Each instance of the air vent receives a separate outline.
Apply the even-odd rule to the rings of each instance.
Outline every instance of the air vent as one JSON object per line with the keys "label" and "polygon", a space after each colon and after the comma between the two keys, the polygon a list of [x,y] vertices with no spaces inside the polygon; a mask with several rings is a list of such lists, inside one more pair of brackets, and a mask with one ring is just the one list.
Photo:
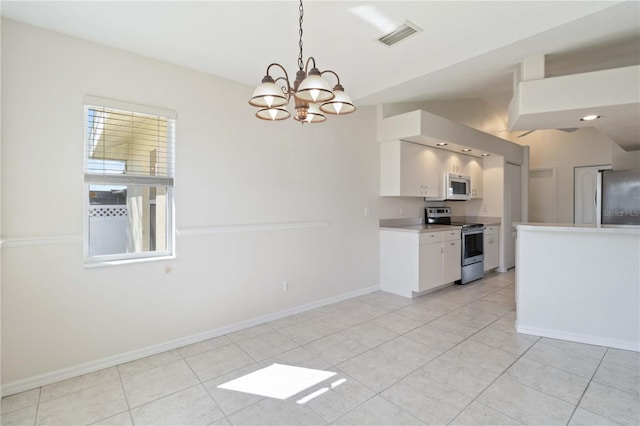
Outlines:
{"label": "air vent", "polygon": [[391,46],[422,30],[414,24],[406,20],[406,22],[391,32],[384,35],[378,38],[378,41],[388,46]]}

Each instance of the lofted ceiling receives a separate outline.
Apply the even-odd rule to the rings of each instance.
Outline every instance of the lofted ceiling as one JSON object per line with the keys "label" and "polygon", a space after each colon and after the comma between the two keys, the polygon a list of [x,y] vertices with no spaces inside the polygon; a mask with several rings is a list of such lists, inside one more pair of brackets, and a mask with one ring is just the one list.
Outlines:
{"label": "lofted ceiling", "polygon": [[[512,96],[512,73],[525,58],[546,55],[548,75],[558,76],[640,64],[640,1],[309,1],[304,2],[303,45],[305,57],[314,56],[320,69],[332,69],[340,75],[342,85],[359,106],[412,101],[481,98],[497,109],[499,114],[506,118],[508,104]],[[298,42],[298,5],[296,1],[121,1],[105,2],[3,1],[0,9],[4,17],[122,49],[247,84],[247,98],[264,75],[267,65],[279,61],[293,77],[297,68]],[[408,20],[422,30],[390,48],[376,39]],[[632,106],[620,113],[628,128],[640,124],[629,120],[639,111]],[[578,127],[573,123],[536,122],[532,128]],[[607,119],[612,123],[617,118],[609,115]]]}

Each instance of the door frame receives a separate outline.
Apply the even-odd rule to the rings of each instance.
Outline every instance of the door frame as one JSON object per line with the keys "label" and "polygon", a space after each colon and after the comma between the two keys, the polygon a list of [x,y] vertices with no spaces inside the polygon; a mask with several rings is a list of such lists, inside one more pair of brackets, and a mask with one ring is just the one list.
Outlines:
{"label": "door frame", "polygon": [[[501,272],[505,272],[515,266],[517,242],[517,232],[512,228],[513,218],[513,213],[511,206],[513,202],[512,197],[513,194],[511,189],[517,187],[518,191],[520,210],[520,219],[516,221],[521,222],[526,217],[525,206],[528,208],[528,202],[525,202],[525,196],[528,197],[528,166],[525,170],[525,166],[507,161],[504,166],[504,207],[504,216],[503,220],[505,224],[504,236],[502,245],[504,252],[500,266]],[[509,177],[509,166],[513,166],[519,168],[520,183],[519,187],[511,185],[512,181],[510,179],[508,185],[506,182]],[[513,260],[514,266],[507,266],[512,263],[507,261],[511,259],[508,252],[508,240],[513,236]],[[527,190],[525,191],[525,180]]]}

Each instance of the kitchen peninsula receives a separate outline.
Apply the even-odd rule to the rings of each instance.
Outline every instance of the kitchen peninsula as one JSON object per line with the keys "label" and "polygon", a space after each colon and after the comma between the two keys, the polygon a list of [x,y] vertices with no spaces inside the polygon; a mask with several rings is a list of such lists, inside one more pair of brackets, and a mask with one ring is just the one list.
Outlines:
{"label": "kitchen peninsula", "polygon": [[522,223],[513,225],[517,230],[516,285],[517,323],[516,332],[636,351],[640,351],[640,227],[607,225],[600,227],[584,225],[534,223]]}

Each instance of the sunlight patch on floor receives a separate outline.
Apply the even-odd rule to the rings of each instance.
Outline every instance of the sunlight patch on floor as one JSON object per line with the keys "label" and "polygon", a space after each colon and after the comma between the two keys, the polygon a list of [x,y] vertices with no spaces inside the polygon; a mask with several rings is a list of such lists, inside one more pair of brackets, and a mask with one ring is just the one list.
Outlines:
{"label": "sunlight patch on floor", "polygon": [[326,371],[279,364],[272,364],[272,365],[256,371],[223,384],[219,385],[218,388],[236,391],[284,400],[335,375],[335,372]]}

